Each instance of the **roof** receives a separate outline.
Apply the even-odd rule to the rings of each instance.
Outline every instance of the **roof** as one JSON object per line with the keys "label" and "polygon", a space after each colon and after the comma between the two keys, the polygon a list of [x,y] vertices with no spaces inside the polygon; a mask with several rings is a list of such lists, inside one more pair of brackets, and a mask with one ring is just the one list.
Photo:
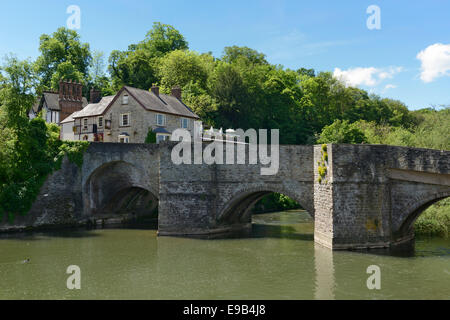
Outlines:
{"label": "roof", "polygon": [[93,116],[97,116],[102,114],[109,105],[114,98],[116,96],[105,96],[97,103],[91,103],[89,104],[80,111],[79,111],[72,117],[76,118]]}
{"label": "roof", "polygon": [[[41,110],[43,103],[42,99],[44,99],[47,105],[50,110],[60,110],[59,99],[59,93],[44,91],[42,95],[42,97],[38,98],[32,108],[32,110],[36,113],[37,113]],[[82,106],[83,108],[88,105],[88,100],[84,97],[82,97]]]}
{"label": "roof", "polygon": [[184,103],[173,96],[164,94],[155,95],[153,92],[146,90],[139,89],[127,86],[123,87],[146,109],[150,111],[153,111],[178,115],[187,117],[192,118],[199,119],[199,117],[187,106]]}
{"label": "roof", "polygon": [[67,117],[62,121],[61,120],[60,124],[71,122],[74,122],[74,117],[77,116],[75,115],[81,111],[77,111],[73,113]]}

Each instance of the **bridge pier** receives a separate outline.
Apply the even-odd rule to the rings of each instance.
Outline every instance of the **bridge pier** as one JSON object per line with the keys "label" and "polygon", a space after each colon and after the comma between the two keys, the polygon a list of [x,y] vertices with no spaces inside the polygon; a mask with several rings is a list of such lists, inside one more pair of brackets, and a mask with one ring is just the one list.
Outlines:
{"label": "bridge pier", "polygon": [[[335,250],[350,249],[375,249],[379,248],[404,249],[414,247],[414,221],[426,208],[435,202],[450,196],[450,152],[445,151],[388,146],[384,145],[355,145],[334,144],[325,146],[314,146],[314,172],[315,242]],[[319,169],[321,165],[326,167],[326,175],[320,178]],[[325,151],[328,161],[323,161]]]}
{"label": "bridge pier", "polygon": [[[390,217],[391,199],[389,181],[385,174],[385,165],[384,160],[385,146],[375,146],[331,145],[323,146],[318,145],[314,147],[315,160],[314,165],[315,170],[314,189],[315,221],[315,242],[335,250],[346,249],[386,248],[390,246]],[[319,166],[326,167],[326,174],[321,177],[319,173]],[[328,161],[322,161],[326,153]]]}

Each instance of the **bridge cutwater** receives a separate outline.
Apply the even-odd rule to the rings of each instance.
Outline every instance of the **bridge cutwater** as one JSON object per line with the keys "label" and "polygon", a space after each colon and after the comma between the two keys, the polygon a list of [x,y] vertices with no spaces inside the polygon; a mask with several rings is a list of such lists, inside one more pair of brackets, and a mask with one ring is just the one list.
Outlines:
{"label": "bridge cutwater", "polygon": [[330,144],[326,146],[280,145],[279,169],[277,174],[265,176],[260,173],[261,165],[241,164],[187,164],[175,165],[171,160],[171,152],[176,143],[165,142],[161,144],[134,144],[92,143],[84,155],[83,165],[80,169],[65,158],[60,169],[49,176],[30,212],[16,223],[16,227],[71,224],[126,215],[140,216],[158,207],[158,235],[163,236],[211,236],[251,229],[251,206],[264,196],[272,192],[282,193],[298,202],[315,220],[314,240],[330,249],[354,249],[394,247],[414,241],[413,223],[422,211],[432,204],[450,195],[450,151],[379,145]]}

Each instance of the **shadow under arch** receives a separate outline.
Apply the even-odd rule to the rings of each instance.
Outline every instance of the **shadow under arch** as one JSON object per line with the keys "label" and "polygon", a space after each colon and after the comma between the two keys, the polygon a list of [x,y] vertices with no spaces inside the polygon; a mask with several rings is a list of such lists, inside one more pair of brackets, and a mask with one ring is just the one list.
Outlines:
{"label": "shadow under arch", "polygon": [[427,196],[407,207],[405,211],[405,217],[396,233],[399,240],[402,240],[402,238],[414,238],[414,223],[421,214],[428,208],[432,205],[446,198],[450,197],[450,191],[435,193]]}
{"label": "shadow under arch", "polygon": [[219,225],[235,225],[251,223],[252,209],[255,204],[264,197],[272,193],[279,193],[289,197],[290,198],[295,201],[309,213],[314,220],[314,214],[313,210],[309,205],[306,200],[301,198],[301,196],[279,187],[268,186],[237,191],[220,211],[217,220]]}
{"label": "shadow under arch", "polygon": [[97,168],[90,174],[83,187],[83,198],[86,211],[89,215],[101,218],[109,218],[121,215],[126,215],[129,217],[139,217],[153,214],[158,206],[157,187],[150,184],[150,180],[146,172],[127,162],[119,160],[106,163]]}

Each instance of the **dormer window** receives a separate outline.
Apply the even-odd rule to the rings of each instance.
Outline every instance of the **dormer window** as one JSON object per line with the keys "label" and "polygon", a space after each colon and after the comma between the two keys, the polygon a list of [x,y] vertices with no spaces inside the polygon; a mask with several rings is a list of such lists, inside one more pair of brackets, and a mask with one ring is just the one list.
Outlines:
{"label": "dormer window", "polygon": [[122,103],[123,105],[127,105],[129,101],[129,97],[126,93],[125,95],[123,95],[122,99]]}

